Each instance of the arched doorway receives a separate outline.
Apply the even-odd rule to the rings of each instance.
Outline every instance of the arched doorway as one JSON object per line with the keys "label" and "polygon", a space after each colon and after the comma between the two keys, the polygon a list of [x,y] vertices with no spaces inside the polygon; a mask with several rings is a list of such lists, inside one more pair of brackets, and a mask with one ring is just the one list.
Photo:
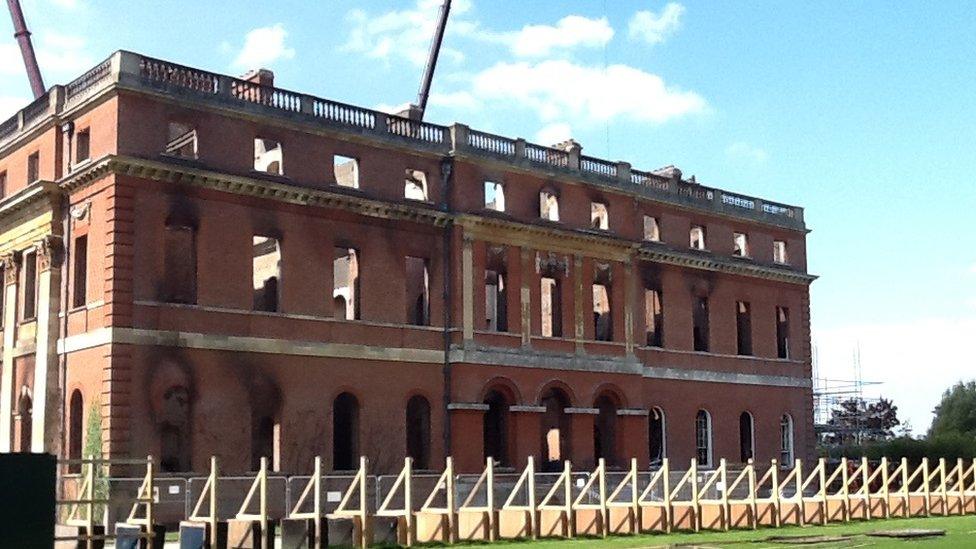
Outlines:
{"label": "arched doorway", "polygon": [[604,459],[607,465],[617,465],[616,436],[618,403],[611,395],[605,394],[597,398],[594,404],[598,411],[594,424],[594,460]]}
{"label": "arched doorway", "polygon": [[665,416],[663,410],[659,407],[654,407],[650,410],[648,427],[649,455],[651,465],[657,465],[661,464],[666,456],[666,429]]}
{"label": "arched doorway", "polygon": [[430,405],[427,399],[419,395],[414,395],[408,402],[406,412],[406,435],[407,455],[413,459],[415,469],[428,469],[430,465],[430,434],[431,430]]}
{"label": "arched doorway", "polygon": [[484,414],[483,425],[484,458],[492,457],[498,465],[505,467],[510,466],[509,451],[509,409],[512,403],[505,393],[497,389],[492,389],[485,397],[484,402],[488,407]]}
{"label": "arched doorway", "polygon": [[740,415],[739,422],[740,461],[744,463],[750,459],[754,458],[754,420],[752,415],[749,411],[745,411]]}
{"label": "arched doorway", "polygon": [[559,471],[562,467],[562,461],[571,460],[571,417],[564,411],[571,406],[570,399],[564,391],[558,388],[551,388],[544,393],[541,399],[541,405],[546,409],[541,418],[542,424],[542,466],[544,471]]}
{"label": "arched doorway", "polygon": [[17,451],[26,453],[31,451],[32,431],[32,399],[29,394],[25,393],[21,395],[18,404],[18,414],[19,422]]}
{"label": "arched doorway", "polygon": [[358,399],[347,391],[337,396],[333,405],[333,470],[352,470],[356,468],[357,456],[359,449],[359,406]]}
{"label": "arched doorway", "polygon": [[[80,390],[77,389],[72,392],[69,407],[68,459],[73,460],[79,460],[82,458],[83,445],[83,432],[84,428],[83,415],[84,411],[83,398]],[[70,463],[68,469],[69,473],[81,473],[81,463]]]}
{"label": "arched doorway", "polygon": [[703,467],[712,467],[712,425],[710,413],[705,410],[699,410],[696,415],[695,424],[696,459],[699,465]]}

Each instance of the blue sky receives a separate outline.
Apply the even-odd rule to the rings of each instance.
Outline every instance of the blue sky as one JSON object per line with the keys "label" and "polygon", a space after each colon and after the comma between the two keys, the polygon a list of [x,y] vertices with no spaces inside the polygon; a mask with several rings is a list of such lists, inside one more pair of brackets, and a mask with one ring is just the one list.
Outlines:
{"label": "blue sky", "polygon": [[[976,201],[972,175],[976,169],[976,2],[879,2],[728,2],[456,0],[427,118],[438,123],[463,122],[480,129],[546,142],[573,135],[590,155],[630,161],[645,170],[674,163],[703,183],[806,207],[811,271],[822,277],[813,286],[813,325],[821,375],[851,379],[853,350],[859,347],[864,378],[885,383],[871,390],[893,398],[918,432],[925,431],[942,390],[958,379],[975,377],[969,344],[976,333],[976,234],[970,226]],[[48,85],[65,82],[117,49],[128,49],[216,71],[235,74],[260,65],[274,69],[280,86],[370,107],[389,108],[414,100],[439,0],[298,2],[22,0]],[[0,20],[0,117],[27,103],[30,93],[5,15]]]}

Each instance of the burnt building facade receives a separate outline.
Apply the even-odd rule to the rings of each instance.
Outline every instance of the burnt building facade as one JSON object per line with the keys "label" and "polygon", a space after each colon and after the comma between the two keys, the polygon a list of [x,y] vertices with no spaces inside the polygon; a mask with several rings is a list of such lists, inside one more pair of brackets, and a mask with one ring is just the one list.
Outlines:
{"label": "burnt building facade", "polygon": [[156,455],[165,471],[202,470],[213,453],[227,471],[249,471],[265,455],[279,471],[306,471],[318,455],[333,469],[349,469],[365,454],[377,470],[392,470],[409,454],[419,468],[439,468],[450,454],[460,470],[478,470],[489,457],[515,467],[531,456],[550,467],[568,458],[581,468],[601,458],[620,466],[634,456],[647,467],[665,457],[702,463],[810,456],[813,448],[808,274],[802,209],[699,185],[671,167],[651,172],[587,156],[574,141],[550,147],[484,133],[461,125],[439,126],[275,88],[268,71],[233,78],[120,51],[72,83],[58,86],[0,126],[0,252],[4,275],[0,450],[34,450],[79,457],[96,431],[108,457]]}

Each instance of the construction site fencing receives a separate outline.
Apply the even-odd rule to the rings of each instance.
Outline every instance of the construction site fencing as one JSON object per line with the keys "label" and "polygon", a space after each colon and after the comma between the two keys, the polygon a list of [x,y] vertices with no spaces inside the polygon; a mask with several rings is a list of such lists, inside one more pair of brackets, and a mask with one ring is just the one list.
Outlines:
{"label": "construction site fencing", "polygon": [[568,461],[561,472],[538,472],[531,457],[522,470],[501,469],[489,459],[479,474],[457,474],[449,457],[442,471],[415,471],[409,457],[397,475],[371,475],[365,457],[352,474],[324,474],[321,459],[316,459],[313,475],[287,476],[270,473],[264,459],[259,472],[249,476],[221,476],[216,458],[212,458],[208,477],[179,478],[156,475],[150,457],[143,477],[101,478],[94,472],[108,461],[88,460],[82,474],[62,477],[62,520],[67,524],[83,525],[92,533],[96,524],[104,526],[103,537],[110,538],[112,524],[176,524],[185,520],[214,524],[229,520],[261,521],[264,526],[280,520],[352,520],[358,546],[370,544],[372,524],[378,520],[394,521],[398,543],[408,546],[421,542],[493,541],[497,539],[586,536],[769,527],[883,518],[976,513],[976,459],[909,464],[906,460],[851,460],[780,463],[776,461],[730,465],[722,459],[716,468],[702,468],[692,459],[686,468],[675,470],[667,459],[651,471],[640,471],[634,459],[625,470],[609,469],[601,459],[593,471],[574,471]]}

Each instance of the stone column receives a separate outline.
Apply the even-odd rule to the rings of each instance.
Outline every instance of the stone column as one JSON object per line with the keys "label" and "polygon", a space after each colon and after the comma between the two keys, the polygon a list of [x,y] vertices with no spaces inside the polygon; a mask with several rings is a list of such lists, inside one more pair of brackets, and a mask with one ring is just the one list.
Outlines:
{"label": "stone column", "polygon": [[572,284],[574,293],[574,321],[573,332],[576,343],[576,352],[581,355],[584,350],[583,341],[585,338],[585,324],[587,317],[587,313],[584,307],[584,300],[585,282],[583,278],[583,258],[579,255],[574,256]]}
{"label": "stone column", "polygon": [[38,287],[35,366],[32,435],[31,448],[34,453],[47,452],[58,456],[60,448],[60,415],[62,400],[60,390],[60,371],[57,352],[58,327],[61,289],[60,285],[61,275],[59,267],[63,256],[62,249],[62,239],[51,234],[38,243]]}
{"label": "stone column", "polygon": [[466,473],[473,473],[482,471],[484,467],[483,428],[483,417],[489,406],[481,403],[449,403],[448,408],[448,420],[451,424],[454,441],[465,440],[465,444],[454,444],[445,452],[453,457],[456,471]]}
{"label": "stone column", "polygon": [[634,320],[634,309],[638,299],[635,286],[634,265],[629,258],[624,265],[624,282],[625,286],[624,291],[625,298],[624,303],[624,324],[626,352],[628,356],[633,356],[635,347]]}
{"label": "stone column", "polygon": [[530,281],[533,271],[533,254],[532,250],[522,247],[520,257],[520,295],[521,329],[521,343],[523,347],[529,347],[531,344],[532,320],[532,310]]}
{"label": "stone column", "polygon": [[19,276],[20,254],[7,254],[1,260],[4,267],[3,294],[0,298],[4,300],[3,305],[4,324],[3,332],[2,375],[0,379],[0,453],[10,452],[12,448],[13,390],[13,353],[16,334],[18,283]]}
{"label": "stone column", "polygon": [[473,245],[471,237],[465,233],[463,238],[462,261],[462,307],[463,339],[466,344],[473,339],[474,323],[473,279],[474,275],[473,270]]}
{"label": "stone column", "polygon": [[595,408],[566,408],[564,412],[571,415],[571,449],[574,469],[590,470],[595,466],[594,454],[594,422],[599,411]]}
{"label": "stone column", "polygon": [[[511,438],[512,465],[518,468],[526,466],[528,456],[538,456],[541,445],[541,413],[545,412],[545,406],[523,405],[514,405],[509,407],[511,422],[511,427],[509,431]],[[542,463],[538,458],[536,463]]]}
{"label": "stone column", "polygon": [[637,459],[639,468],[645,468],[649,462],[648,431],[648,410],[627,408],[617,410],[617,437],[618,455],[621,459],[620,466],[629,466],[629,461],[632,457]]}

